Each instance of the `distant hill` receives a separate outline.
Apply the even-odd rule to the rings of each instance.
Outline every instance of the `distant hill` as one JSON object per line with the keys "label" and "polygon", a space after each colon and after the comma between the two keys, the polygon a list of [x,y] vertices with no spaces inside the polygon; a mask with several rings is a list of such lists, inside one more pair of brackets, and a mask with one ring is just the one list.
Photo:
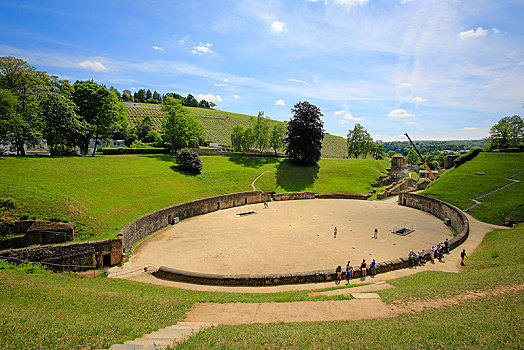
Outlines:
{"label": "distant hill", "polygon": [[[217,110],[191,107],[186,107],[190,110],[191,115],[198,119],[205,127],[206,141],[213,142],[228,146],[232,145],[230,137],[233,127],[237,125],[243,125],[247,127],[253,127],[254,123],[256,117],[247,115]],[[133,103],[124,103],[130,125],[133,126],[137,124],[139,120],[145,116],[151,116],[157,129],[160,130],[163,114],[160,105]],[[322,158],[344,158],[346,151],[346,139],[326,133],[323,143],[322,154]],[[270,120],[271,125],[284,122]]]}
{"label": "distant hill", "polygon": [[[421,153],[432,152],[437,150],[440,151],[446,150],[455,151],[468,150],[475,147],[485,147],[487,143],[485,140],[453,140],[447,141],[425,140],[414,140],[414,143]],[[394,141],[384,142],[384,150],[387,152],[392,150],[400,154],[406,155],[411,148],[411,145],[407,139],[404,141]]]}

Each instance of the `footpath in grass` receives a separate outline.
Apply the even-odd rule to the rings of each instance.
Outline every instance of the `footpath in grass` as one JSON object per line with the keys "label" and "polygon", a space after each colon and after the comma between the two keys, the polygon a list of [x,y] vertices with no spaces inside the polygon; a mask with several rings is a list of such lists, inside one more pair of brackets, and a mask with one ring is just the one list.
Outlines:
{"label": "footpath in grass", "polygon": [[[521,310],[524,305],[524,294],[521,289],[494,296],[483,297],[453,305],[406,314],[387,319],[334,322],[316,322],[261,325],[221,326],[201,332],[175,348],[184,349],[238,348],[242,349],[265,348],[313,349],[318,348],[355,348],[359,349],[376,348],[391,348],[395,349],[418,348],[426,349],[445,348],[521,348],[524,341],[522,326],[524,319]],[[396,288],[378,292],[384,301],[391,303],[402,303],[414,301],[442,299],[461,295],[470,291],[488,291],[505,286],[522,285],[524,281],[524,225],[510,230],[496,230],[487,234],[479,247],[466,261],[467,265],[460,273],[425,272],[390,281]]]}
{"label": "footpath in grass", "polygon": [[[439,199],[457,206],[463,210],[474,204],[473,199],[511,182],[506,178],[524,169],[524,153],[494,153],[482,152],[472,160],[446,172],[436,181],[429,186],[422,194]],[[489,195],[481,199],[482,204],[472,209],[469,213],[479,220],[500,225],[504,224],[505,217],[524,220],[524,200],[522,194],[524,190],[521,182]],[[523,178],[518,175],[517,180]],[[482,172],[484,175],[475,175]]]}
{"label": "footpath in grass", "polygon": [[103,277],[81,278],[73,275],[53,273],[31,265],[27,266],[17,267],[0,262],[0,344],[0,349],[95,349],[106,348],[113,344],[136,338],[160,328],[172,325],[183,319],[186,313],[195,302],[278,302],[332,300],[352,299],[350,295],[328,296],[308,296],[309,291],[298,291],[269,294],[202,292],[159,286]]}
{"label": "footpath in grass", "polygon": [[0,172],[4,175],[0,180],[0,197],[11,196],[17,201],[18,207],[4,214],[20,215],[24,213],[39,218],[55,218],[75,222],[76,241],[113,238],[123,226],[137,217],[171,205],[210,196],[251,190],[250,183],[263,171],[270,170],[257,183],[257,188],[269,191],[301,191],[306,190],[343,193],[364,192],[388,164],[384,161],[364,160],[323,160],[314,169],[296,166],[281,158],[267,157],[235,157],[201,156],[204,166],[201,174],[193,175],[178,170],[170,155],[119,155],[113,156],[79,157],[0,157]]}

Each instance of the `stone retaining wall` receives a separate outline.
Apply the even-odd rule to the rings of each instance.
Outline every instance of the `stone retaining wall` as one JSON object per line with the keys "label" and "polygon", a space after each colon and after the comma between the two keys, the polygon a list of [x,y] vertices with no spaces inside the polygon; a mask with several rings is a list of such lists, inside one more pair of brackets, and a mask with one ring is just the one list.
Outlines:
{"label": "stone retaining wall", "polygon": [[0,258],[12,263],[31,262],[37,262],[43,264],[56,271],[77,270],[84,270],[92,268],[100,268],[104,266],[111,266],[116,265],[121,262],[122,242],[119,238],[115,240],[106,240],[100,241],[72,243],[61,245],[47,245],[36,247],[8,250],[0,252]]}
{"label": "stone retaining wall", "polygon": [[167,207],[145,215],[129,223],[120,230],[118,234],[122,236],[123,246],[128,250],[136,243],[153,233],[171,224],[176,223],[176,220],[181,220],[223,209],[254,203],[260,203],[271,200],[271,195],[260,191],[249,191],[204,198]]}
{"label": "stone retaining wall", "polygon": [[318,194],[317,194],[313,192],[291,192],[287,193],[276,193],[272,195],[272,199],[275,201],[300,200],[305,199],[314,199],[318,197]]}
{"label": "stone retaining wall", "polygon": [[[336,280],[335,269],[305,272],[276,274],[261,274],[223,275],[184,271],[162,266],[153,274],[157,277],[177,281],[213,285],[255,286],[298,283],[317,282]],[[469,230],[469,223],[467,218],[461,210],[447,203],[432,198],[410,193],[400,193],[398,204],[407,206],[425,211],[443,220],[448,218],[451,226],[459,233],[450,240],[450,249],[455,248],[468,238]],[[376,267],[378,273],[409,267],[409,260],[407,256],[384,262],[377,263]],[[291,193],[274,195],[276,200],[305,199],[311,199],[317,196],[313,193]],[[357,278],[362,276],[361,268],[356,268],[353,273],[353,277]],[[421,253],[428,260],[431,252],[428,248]],[[343,271],[343,279],[347,273]]]}
{"label": "stone retaining wall", "polygon": [[6,221],[0,222],[0,235],[15,235],[19,234],[20,236],[4,240],[0,240],[0,250],[13,249],[35,245],[62,243],[73,240],[74,232],[74,228],[72,223],[53,222],[42,220],[20,220],[10,223]]}
{"label": "stone retaining wall", "polygon": [[318,195],[318,198],[323,199],[351,199],[366,200],[373,195],[369,193],[365,193],[343,194],[323,193],[322,193]]}

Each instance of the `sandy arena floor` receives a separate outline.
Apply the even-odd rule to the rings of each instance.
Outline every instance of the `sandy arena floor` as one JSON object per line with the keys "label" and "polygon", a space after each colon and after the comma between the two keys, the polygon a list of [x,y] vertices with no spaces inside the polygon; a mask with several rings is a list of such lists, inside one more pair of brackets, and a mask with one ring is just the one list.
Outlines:
{"label": "sandy arena floor", "polygon": [[[410,249],[416,251],[429,248],[433,245],[452,237],[452,233],[440,220],[425,212],[391,203],[372,201],[333,199],[269,202],[269,208],[264,209],[262,203],[222,210],[186,220],[162,230],[139,245],[125,268],[142,267],[149,263],[188,271],[223,274],[300,272],[333,268],[340,264],[343,268],[349,259],[353,266],[359,266],[364,258],[368,264],[374,259],[379,262],[407,255]],[[399,236],[389,231],[402,224],[413,225],[416,231],[406,236]],[[374,227],[378,227],[378,239],[372,239]],[[332,237],[335,225],[338,230],[337,238]],[[239,214],[253,210],[254,214],[239,216]]]}

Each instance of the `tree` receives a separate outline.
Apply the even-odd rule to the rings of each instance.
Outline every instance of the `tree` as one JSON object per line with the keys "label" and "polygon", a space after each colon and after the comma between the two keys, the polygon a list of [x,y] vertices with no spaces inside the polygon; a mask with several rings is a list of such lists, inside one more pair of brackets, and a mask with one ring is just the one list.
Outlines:
{"label": "tree", "polygon": [[162,102],[162,98],[160,94],[155,90],[153,93],[153,97],[152,98],[160,103]]}
{"label": "tree", "polygon": [[115,127],[119,126],[121,122],[125,121],[125,113],[122,104],[118,101],[117,96],[106,87],[91,80],[88,81],[77,81],[74,85],[73,100],[78,108],[78,113],[84,122],[90,125],[89,131],[81,141],[81,151],[86,155],[88,151],[89,141],[92,137],[95,140],[93,154],[94,157],[99,141],[107,141],[114,131]]}
{"label": "tree", "polygon": [[187,149],[183,149],[178,152],[176,156],[176,161],[179,165],[179,168],[188,172],[197,174],[201,172],[203,165],[197,153],[194,151]]}
{"label": "tree", "polygon": [[163,105],[163,111],[167,114],[163,120],[163,139],[171,151],[175,152],[180,149],[190,147],[196,147],[203,139],[203,128],[201,123],[189,114],[189,111],[177,100],[171,97],[167,97]]}
{"label": "tree", "polygon": [[184,104],[185,106],[196,107],[198,106],[198,102],[195,97],[191,94],[188,94],[186,98],[185,97],[185,102]]}
{"label": "tree", "polygon": [[408,153],[406,159],[407,162],[412,166],[417,164],[419,159],[417,154],[415,150],[413,149],[411,149]]}
{"label": "tree", "polygon": [[215,103],[211,101],[209,103],[209,108],[212,109],[215,107],[216,107],[216,103]]}
{"label": "tree", "polygon": [[148,89],[146,93],[146,100],[149,100],[153,98],[153,97],[152,93],[150,89]]}
{"label": "tree", "polygon": [[358,158],[361,156],[366,159],[368,152],[369,154],[373,146],[373,141],[370,135],[360,123],[355,123],[353,130],[349,130],[347,137],[347,143],[348,155],[351,159],[351,157]]}
{"label": "tree", "polygon": [[122,99],[121,98],[121,93],[113,86],[112,86],[108,89],[111,91],[116,95],[118,100]]}
{"label": "tree", "polygon": [[13,128],[13,124],[18,124],[17,119],[19,118],[16,112],[18,101],[16,96],[10,91],[6,89],[0,89],[0,143],[9,141],[8,135],[12,132]]}
{"label": "tree", "polygon": [[320,160],[321,154],[322,142],[324,135],[323,123],[321,119],[323,115],[318,107],[306,101],[297,103],[291,111],[293,116],[287,125],[287,129],[285,141],[286,145],[286,153],[290,159],[303,164],[314,164]]}
{"label": "tree", "polygon": [[3,116],[4,120],[4,126],[8,128],[3,141],[7,141],[14,144],[18,155],[25,155],[24,145],[29,142],[37,142],[41,137],[41,128],[38,118],[38,96],[46,93],[49,86],[49,78],[47,74],[38,70],[21,59],[10,56],[0,57],[0,89],[8,90],[15,98],[14,100],[4,93],[3,98],[8,98],[11,102],[16,101],[14,111],[9,108],[6,111],[11,111],[9,115]]}
{"label": "tree", "polygon": [[144,89],[140,89],[136,92],[135,101],[136,102],[138,102],[142,103],[146,101],[146,91]]}
{"label": "tree", "polygon": [[491,149],[500,149],[519,148],[524,146],[524,121],[519,115],[515,115],[511,117],[504,117],[490,129],[490,136],[487,140],[490,142],[489,147]]}
{"label": "tree", "polygon": [[387,152],[387,156],[390,158],[394,156],[396,153],[394,150],[391,150]]}
{"label": "tree", "polygon": [[144,116],[137,124],[135,128],[136,128],[136,133],[137,139],[147,143],[146,138],[149,132],[155,128],[153,120],[151,116]]}
{"label": "tree", "polygon": [[198,107],[201,108],[209,108],[209,103],[205,100],[203,99],[198,102]]}
{"label": "tree", "polygon": [[253,128],[254,143],[261,153],[265,151],[269,144],[270,130],[269,119],[264,116],[264,111],[260,111],[258,114],[257,119]]}
{"label": "tree", "polygon": [[54,156],[58,154],[58,147],[61,145],[67,147],[73,147],[77,145],[80,138],[88,133],[89,125],[79,119],[75,112],[76,106],[71,100],[57,94],[49,94],[42,96],[40,102],[40,114],[42,126],[42,136],[46,139],[50,155]]}
{"label": "tree", "polygon": [[275,154],[276,155],[277,155],[277,151],[283,147],[283,142],[285,134],[285,129],[284,125],[279,123],[273,126],[269,143],[270,147],[274,150]]}
{"label": "tree", "polygon": [[376,143],[372,142],[371,145],[371,156],[376,160],[383,159],[386,155],[384,151],[384,144],[382,143]]}
{"label": "tree", "polygon": [[233,128],[231,136],[232,146],[235,151],[240,151],[244,153],[248,152],[253,146],[254,142],[254,136],[253,129],[244,127],[243,125],[238,125]]}

